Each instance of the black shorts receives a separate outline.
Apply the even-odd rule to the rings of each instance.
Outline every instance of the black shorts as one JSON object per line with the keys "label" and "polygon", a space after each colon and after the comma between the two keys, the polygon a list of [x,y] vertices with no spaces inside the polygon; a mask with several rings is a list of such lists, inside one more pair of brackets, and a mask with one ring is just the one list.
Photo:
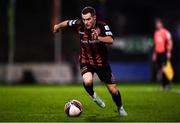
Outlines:
{"label": "black shorts", "polygon": [[91,72],[92,74],[96,73],[101,81],[106,83],[109,84],[115,84],[115,80],[113,75],[112,72],[110,65],[102,66],[95,66],[87,64],[80,64],[81,75],[86,74],[84,73]]}
{"label": "black shorts", "polygon": [[165,66],[167,60],[166,55],[166,53],[160,53],[162,54],[157,54],[156,66],[158,70],[162,69],[163,67],[164,66]]}

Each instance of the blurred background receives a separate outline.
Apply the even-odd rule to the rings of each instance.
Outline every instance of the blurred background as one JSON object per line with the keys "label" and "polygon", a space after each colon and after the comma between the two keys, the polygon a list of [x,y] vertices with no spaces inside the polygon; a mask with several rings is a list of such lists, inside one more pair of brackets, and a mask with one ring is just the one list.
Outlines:
{"label": "blurred background", "polygon": [[64,83],[81,82],[81,77],[79,71],[78,59],[79,43],[78,36],[71,30],[67,28],[62,30],[56,34],[53,34],[53,25],[61,21],[68,19],[76,19],[81,17],[80,13],[82,8],[86,6],[93,6],[97,11],[98,18],[103,20],[108,23],[112,31],[113,31],[115,40],[113,45],[111,45],[109,49],[110,53],[110,60],[113,72],[117,81],[124,82],[155,82],[153,65],[151,59],[153,43],[154,23],[154,19],[160,16],[163,20],[166,28],[171,32],[174,45],[172,53],[172,62],[175,73],[174,82],[180,82],[180,76],[177,75],[180,73],[180,12],[178,1],[165,1],[149,0],[151,1],[138,0],[134,1],[130,0],[35,0],[0,0],[0,83]]}

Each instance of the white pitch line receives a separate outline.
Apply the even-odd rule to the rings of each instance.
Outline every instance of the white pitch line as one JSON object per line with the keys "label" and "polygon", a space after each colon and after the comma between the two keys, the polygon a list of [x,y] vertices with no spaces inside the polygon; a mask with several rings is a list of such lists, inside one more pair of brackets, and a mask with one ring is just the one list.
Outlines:
{"label": "white pitch line", "polygon": [[157,89],[153,88],[148,88],[145,90],[143,90],[148,92],[149,90],[149,92],[154,91],[165,91],[174,93],[179,94],[180,94],[180,90],[176,89],[164,90]]}
{"label": "white pitch line", "polygon": [[173,89],[169,91],[175,93],[180,94],[180,90],[174,89]]}

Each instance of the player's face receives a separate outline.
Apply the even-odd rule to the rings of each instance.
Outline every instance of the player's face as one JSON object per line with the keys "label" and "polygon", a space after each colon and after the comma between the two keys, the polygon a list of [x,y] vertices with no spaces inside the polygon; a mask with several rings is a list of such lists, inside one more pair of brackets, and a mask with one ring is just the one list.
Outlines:
{"label": "player's face", "polygon": [[82,14],[82,19],[84,24],[87,29],[90,29],[94,27],[96,19],[96,16],[92,16],[91,13],[86,13],[88,14]]}
{"label": "player's face", "polygon": [[155,24],[156,28],[156,29],[160,29],[163,28],[163,23],[160,21],[156,21],[156,26]]}

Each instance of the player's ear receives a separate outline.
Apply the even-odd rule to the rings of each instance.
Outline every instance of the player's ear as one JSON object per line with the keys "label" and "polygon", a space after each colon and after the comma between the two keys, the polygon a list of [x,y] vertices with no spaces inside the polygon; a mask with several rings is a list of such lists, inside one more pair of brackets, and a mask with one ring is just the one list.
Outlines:
{"label": "player's ear", "polygon": [[95,14],[93,17],[95,21],[97,17],[96,16]]}

